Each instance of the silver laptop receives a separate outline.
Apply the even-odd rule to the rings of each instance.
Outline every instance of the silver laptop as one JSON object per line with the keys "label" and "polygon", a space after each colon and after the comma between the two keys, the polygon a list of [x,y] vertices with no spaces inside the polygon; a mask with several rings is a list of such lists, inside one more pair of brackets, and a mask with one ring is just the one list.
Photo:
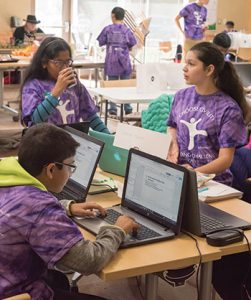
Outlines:
{"label": "silver laptop", "polygon": [[241,62],[239,63],[233,63],[233,65],[236,71],[239,76],[242,83],[244,87],[249,86],[251,85],[251,63],[245,62]]}
{"label": "silver laptop", "polygon": [[77,166],[76,170],[69,179],[64,188],[62,192],[53,194],[60,200],[65,199],[74,200],[78,202],[84,202],[86,197],[92,181],[104,144],[103,142],[87,135],[87,134],[67,126],[64,128],[80,145],[77,149],[75,157],[75,165]]}
{"label": "silver laptop", "polygon": [[136,66],[137,68],[137,77],[136,84],[137,92],[141,93],[152,92],[156,92],[161,91],[166,92],[167,88],[166,73],[166,65],[168,64],[154,63],[148,63],[146,64],[140,64]]}
{"label": "silver laptop", "polygon": [[89,218],[74,218],[77,224],[88,230],[96,235],[102,225],[114,224],[116,220],[122,213],[132,217],[141,225],[136,234],[128,234],[125,240],[121,245],[122,248],[145,244],[173,238],[180,232],[185,195],[187,169],[171,163],[159,158],[140,151],[135,149],[130,149],[128,159],[122,198],[121,205],[112,207],[107,209],[107,216],[102,219],[101,217]]}
{"label": "silver laptop", "polygon": [[204,236],[212,232],[219,230],[223,230],[229,228],[234,228],[247,229],[251,228],[251,223],[245,221],[241,219],[203,202],[198,199],[197,180],[195,171],[189,170],[188,175],[186,197],[184,210],[182,224],[182,229],[198,236]]}

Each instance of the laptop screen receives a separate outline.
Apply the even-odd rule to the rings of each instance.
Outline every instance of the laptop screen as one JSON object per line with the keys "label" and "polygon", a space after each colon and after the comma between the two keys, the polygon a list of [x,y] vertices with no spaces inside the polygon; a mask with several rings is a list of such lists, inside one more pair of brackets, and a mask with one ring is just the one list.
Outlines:
{"label": "laptop screen", "polygon": [[72,136],[80,145],[77,149],[75,157],[75,163],[77,167],[76,171],[73,173],[70,179],[77,183],[86,189],[89,185],[90,181],[91,180],[96,169],[96,167],[101,151],[103,144],[101,141],[99,145],[98,143],[93,141],[94,139],[82,133],[82,135],[84,135],[89,138],[88,139],[78,135],[69,132]]}
{"label": "laptop screen", "polygon": [[[178,166],[174,168],[173,165],[168,162],[149,155],[143,156],[133,153],[132,153],[130,157],[129,167],[127,171],[125,191],[124,191],[122,204],[164,225],[168,223],[176,224],[178,220],[183,196],[185,176],[185,172],[182,167]],[[147,156],[152,158],[145,157]]]}
{"label": "laptop screen", "polygon": [[244,87],[251,85],[251,63],[235,63],[233,64],[236,71],[239,76],[242,83]]}

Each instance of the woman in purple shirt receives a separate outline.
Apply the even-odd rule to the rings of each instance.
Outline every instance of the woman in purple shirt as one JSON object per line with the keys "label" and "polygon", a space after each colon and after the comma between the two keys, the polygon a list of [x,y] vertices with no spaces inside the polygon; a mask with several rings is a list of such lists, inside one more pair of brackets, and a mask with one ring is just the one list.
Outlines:
{"label": "woman in purple shirt", "polygon": [[246,130],[244,122],[247,111],[247,104],[244,95],[243,88],[235,71],[231,63],[224,60],[222,53],[213,44],[206,42],[202,42],[192,47],[190,51],[187,53],[185,65],[183,70],[186,83],[194,86],[179,91],[175,96],[170,116],[168,122],[170,132],[172,136],[172,142],[169,150],[168,159],[173,162],[188,165],[197,171],[208,174],[213,173],[217,174],[215,179],[220,182],[231,185],[232,179],[232,175],[229,169],[231,164],[236,147],[240,147],[246,143]]}
{"label": "woman in purple shirt", "polygon": [[27,127],[37,123],[46,122],[58,125],[63,124],[69,124],[84,121],[90,121],[90,127],[95,130],[109,133],[107,128],[96,113],[98,110],[93,100],[86,89],[77,78],[72,67],[73,61],[70,47],[63,39],[55,37],[49,37],[43,41],[35,54],[25,77],[21,91],[22,99],[22,120]]}

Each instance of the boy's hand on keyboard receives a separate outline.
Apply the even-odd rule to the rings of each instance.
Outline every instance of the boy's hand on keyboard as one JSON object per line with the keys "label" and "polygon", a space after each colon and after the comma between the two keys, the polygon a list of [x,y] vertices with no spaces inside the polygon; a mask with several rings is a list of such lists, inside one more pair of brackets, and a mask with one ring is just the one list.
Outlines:
{"label": "boy's hand on keyboard", "polygon": [[87,203],[75,203],[71,204],[70,209],[70,211],[73,216],[82,217],[95,217],[97,214],[97,210],[101,215],[102,216],[106,216],[106,211],[103,207],[98,204],[90,202],[85,202]]}
{"label": "boy's hand on keyboard", "polygon": [[123,215],[118,218],[115,224],[116,226],[120,227],[127,233],[132,232],[130,231],[135,231],[140,227],[138,223],[137,223],[131,218],[129,216]]}

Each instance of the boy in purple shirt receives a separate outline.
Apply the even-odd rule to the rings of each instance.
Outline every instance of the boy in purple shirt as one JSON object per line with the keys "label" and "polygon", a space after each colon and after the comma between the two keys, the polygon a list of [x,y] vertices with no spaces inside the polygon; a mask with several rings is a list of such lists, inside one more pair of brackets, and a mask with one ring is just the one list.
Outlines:
{"label": "boy in purple shirt", "polygon": [[86,89],[76,77],[72,67],[72,59],[71,50],[69,46],[63,39],[52,37],[47,38],[43,41],[35,54],[25,77],[21,91],[22,97],[22,120],[27,127],[41,122],[48,122],[58,125],[63,124],[67,124],[84,121],[90,121],[90,127],[95,130],[109,133],[109,131],[96,113],[97,109],[94,102]]}
{"label": "boy in purple shirt", "polygon": [[[124,14],[125,16],[125,10],[120,7],[115,7],[111,13],[111,17],[113,24],[106,26],[102,31],[98,37],[99,46],[103,46],[106,45],[105,72],[105,74],[108,78],[110,80],[129,79],[131,74],[132,70],[129,53],[130,50],[137,42],[133,34],[129,28],[123,24]],[[109,113],[117,115],[117,109],[114,103],[110,102],[110,106]],[[132,112],[132,108],[130,104],[124,104],[125,114],[128,114]]]}
{"label": "boy in purple shirt", "polygon": [[[63,199],[61,204],[50,192],[61,192],[71,173],[75,171],[74,158],[76,149],[79,145],[66,131],[49,124],[44,123],[33,126],[28,129],[21,142],[17,159],[13,157],[0,160],[0,280],[0,299],[22,293],[29,293],[33,300],[72,299],[102,299],[99,297],[81,294],[77,296],[68,290],[68,282],[62,273],[54,270],[73,270],[86,275],[99,272],[108,262],[117,251],[120,244],[124,239],[127,232],[138,226],[134,221],[124,215],[117,220],[116,226],[108,226],[102,227],[94,242],[85,240],[78,228],[68,216],[93,216],[92,208],[98,209],[103,216],[106,212],[100,205],[93,203],[77,203]],[[55,279],[55,275],[67,283],[60,286],[59,282]]]}
{"label": "boy in purple shirt", "polygon": [[[207,19],[207,10],[204,5],[208,4],[209,0],[199,0],[189,4],[184,7],[175,18],[175,21],[179,29],[184,37],[184,45],[183,50],[185,55],[191,47],[197,43],[201,42],[204,36],[206,17]],[[180,22],[180,18],[184,18],[184,31],[182,28]]]}

